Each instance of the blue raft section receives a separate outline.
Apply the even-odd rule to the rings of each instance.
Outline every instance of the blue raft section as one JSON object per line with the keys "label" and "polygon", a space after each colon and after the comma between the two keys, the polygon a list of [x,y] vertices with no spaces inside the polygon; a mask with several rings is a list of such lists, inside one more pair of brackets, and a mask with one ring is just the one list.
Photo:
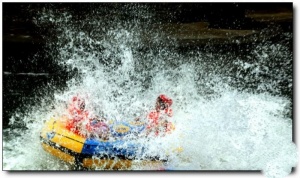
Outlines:
{"label": "blue raft section", "polygon": [[118,122],[111,125],[110,124],[110,129],[113,140],[106,141],[102,141],[95,139],[86,139],[81,153],[83,154],[90,155],[103,155],[101,156],[107,155],[111,156],[122,157],[126,159],[133,159],[138,156],[142,154],[144,149],[141,145],[136,143],[133,139],[140,134],[145,130],[145,125],[141,123],[137,124],[131,124],[124,122]]}

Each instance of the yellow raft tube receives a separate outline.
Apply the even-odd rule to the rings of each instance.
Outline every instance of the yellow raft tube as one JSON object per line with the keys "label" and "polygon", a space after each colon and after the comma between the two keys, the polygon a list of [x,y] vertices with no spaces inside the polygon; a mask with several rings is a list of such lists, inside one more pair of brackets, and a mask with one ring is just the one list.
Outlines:
{"label": "yellow raft tube", "polygon": [[[58,119],[51,118],[45,125],[41,132],[40,138],[43,149],[58,158],[75,166],[75,169],[92,169],[115,170],[131,170],[134,162],[137,162],[141,166],[145,165],[150,169],[154,167],[160,169],[166,160],[161,160],[156,157],[149,157],[149,159],[140,160],[136,157],[144,150],[139,146],[121,139],[117,139],[112,141],[108,141],[85,138],[66,129],[64,123]],[[112,133],[115,136],[121,136],[131,131],[139,132],[144,129],[144,125],[132,125],[124,123],[119,123],[111,128],[116,131]]]}

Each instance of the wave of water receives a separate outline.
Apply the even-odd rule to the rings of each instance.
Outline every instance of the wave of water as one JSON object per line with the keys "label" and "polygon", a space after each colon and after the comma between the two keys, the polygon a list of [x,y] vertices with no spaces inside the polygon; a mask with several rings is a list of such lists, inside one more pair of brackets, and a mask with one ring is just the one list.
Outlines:
{"label": "wave of water", "polygon": [[[67,88],[62,91],[54,91],[52,96],[45,95],[36,106],[31,106],[27,113],[17,113],[10,120],[11,128],[4,130],[3,151],[3,162],[4,170],[72,170],[72,166],[65,163],[43,151],[40,145],[39,134],[45,120],[49,119],[53,115],[58,115],[64,111],[65,103],[74,95],[81,92],[89,97],[87,105],[96,108],[95,112],[100,113],[111,119],[128,121],[138,116],[144,116],[154,105],[156,97],[162,93],[166,94],[174,100],[173,109],[175,114],[172,119],[176,126],[174,133],[163,138],[153,141],[152,149],[166,152],[180,146],[183,151],[179,154],[173,154],[169,156],[168,168],[176,170],[263,170],[268,177],[283,177],[289,174],[292,168],[296,165],[298,156],[295,144],[292,141],[292,99],[290,94],[292,90],[292,52],[283,44],[261,43],[242,56],[229,53],[214,53],[199,49],[180,51],[176,49],[176,40],[169,40],[166,46],[166,38],[159,29],[151,29],[149,24],[153,23],[152,14],[143,6],[131,7],[125,7],[133,12],[137,12],[142,18],[133,18],[129,20],[125,20],[120,17],[113,20],[99,18],[99,11],[94,11],[87,15],[84,19],[76,20],[71,13],[56,13],[50,9],[41,12],[35,20],[38,26],[50,26],[57,38],[48,38],[48,48],[52,50],[53,59],[69,71],[78,73],[67,82]],[[291,38],[291,34],[284,34],[286,38]],[[150,46],[146,37],[152,41]],[[140,169],[138,165],[132,169]],[[26,127],[17,127],[21,124]]]}

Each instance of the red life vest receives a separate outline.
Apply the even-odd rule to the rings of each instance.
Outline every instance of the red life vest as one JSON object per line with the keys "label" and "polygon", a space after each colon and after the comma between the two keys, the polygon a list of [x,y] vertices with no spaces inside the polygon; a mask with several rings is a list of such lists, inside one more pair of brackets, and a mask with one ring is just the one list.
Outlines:
{"label": "red life vest", "polygon": [[159,121],[160,117],[167,117],[165,116],[172,117],[173,115],[173,113],[171,108],[167,108],[169,109],[166,109],[162,111],[157,111],[155,110],[150,112],[148,115],[149,122],[152,124],[157,125],[159,124]]}
{"label": "red life vest", "polygon": [[71,131],[75,133],[84,137],[91,136],[98,136],[102,138],[103,137],[107,138],[107,134],[109,133],[109,127],[106,123],[93,119],[88,111],[83,108],[80,109],[80,104],[83,104],[80,102],[84,102],[84,100],[80,100],[76,98],[74,100],[74,97],[71,103],[68,108],[68,118],[66,124],[66,128]]}
{"label": "red life vest", "polygon": [[159,128],[163,126],[160,126],[160,124],[163,124],[159,122],[161,122],[168,117],[172,117],[173,115],[172,109],[170,108],[168,108],[162,111],[157,111],[155,110],[149,113],[148,116],[148,121],[147,130],[149,131],[154,130],[156,136],[158,136],[160,132],[160,129],[163,129],[163,132],[168,132],[172,130],[173,126],[174,125],[170,122],[166,122],[168,123],[162,127],[164,128]]}
{"label": "red life vest", "polygon": [[88,111],[79,109],[77,105],[76,104],[78,103],[72,103],[69,105],[68,112],[69,118],[66,123],[66,128],[71,131],[77,134],[80,134],[81,130],[79,129],[86,129],[86,127],[84,126],[80,128],[78,128],[79,124],[84,122],[84,121],[88,122],[89,116],[89,115]]}

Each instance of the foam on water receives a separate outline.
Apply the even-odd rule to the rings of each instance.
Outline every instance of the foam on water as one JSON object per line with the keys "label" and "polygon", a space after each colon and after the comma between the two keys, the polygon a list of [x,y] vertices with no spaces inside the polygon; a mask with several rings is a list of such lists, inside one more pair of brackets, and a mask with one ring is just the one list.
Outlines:
{"label": "foam on water", "polygon": [[[278,75],[267,69],[269,53],[275,50],[277,54],[276,59],[285,61],[284,57],[291,57],[284,46],[264,44],[263,48],[259,46],[246,57],[260,59],[253,61],[244,61],[229,54],[213,54],[198,50],[187,53],[180,53],[173,48],[160,45],[163,41],[162,35],[154,31],[150,37],[158,46],[142,50],[147,45],[142,38],[143,30],[141,21],[124,21],[116,20],[109,23],[89,16],[89,21],[82,21],[82,26],[90,25],[89,29],[81,29],[72,22],[72,16],[66,13],[55,15],[50,12],[42,12],[39,19],[41,24],[54,23],[58,37],[54,47],[53,42],[49,41],[49,46],[54,48],[53,59],[71,71],[75,71],[79,74],[67,82],[68,88],[62,92],[56,91],[51,102],[42,102],[31,108],[29,113],[24,114],[16,113],[16,117],[23,117],[22,123],[28,129],[11,128],[4,131],[3,152],[4,170],[69,170],[73,167],[65,163],[43,151],[39,139],[39,134],[44,122],[52,116],[64,112],[65,102],[78,93],[86,95],[88,99],[87,107],[93,107],[96,113],[100,113],[109,119],[116,120],[129,121],[138,116],[145,117],[148,111],[154,107],[156,97],[163,92],[173,99],[173,106],[174,116],[172,120],[176,126],[175,132],[165,137],[153,139],[149,142],[139,139],[153,152],[160,153],[162,157],[168,155],[169,161],[166,166],[171,169],[178,170],[264,170],[266,177],[283,177],[289,174],[292,168],[296,165],[298,156],[296,147],[292,140],[291,99],[283,95],[278,95],[281,86],[275,84],[281,81],[290,80],[292,76],[287,75],[285,67],[289,70],[291,58],[277,68]],[[224,64],[221,60],[231,58],[232,63]],[[270,79],[261,78],[261,73],[272,76]],[[249,87],[248,83],[256,83],[257,88]],[[13,116],[10,121],[11,125],[17,125]],[[144,169],[137,163],[133,169]],[[44,101],[48,101],[50,96],[45,96]],[[180,147],[182,151],[173,151]],[[276,82],[271,85],[273,79]]]}

